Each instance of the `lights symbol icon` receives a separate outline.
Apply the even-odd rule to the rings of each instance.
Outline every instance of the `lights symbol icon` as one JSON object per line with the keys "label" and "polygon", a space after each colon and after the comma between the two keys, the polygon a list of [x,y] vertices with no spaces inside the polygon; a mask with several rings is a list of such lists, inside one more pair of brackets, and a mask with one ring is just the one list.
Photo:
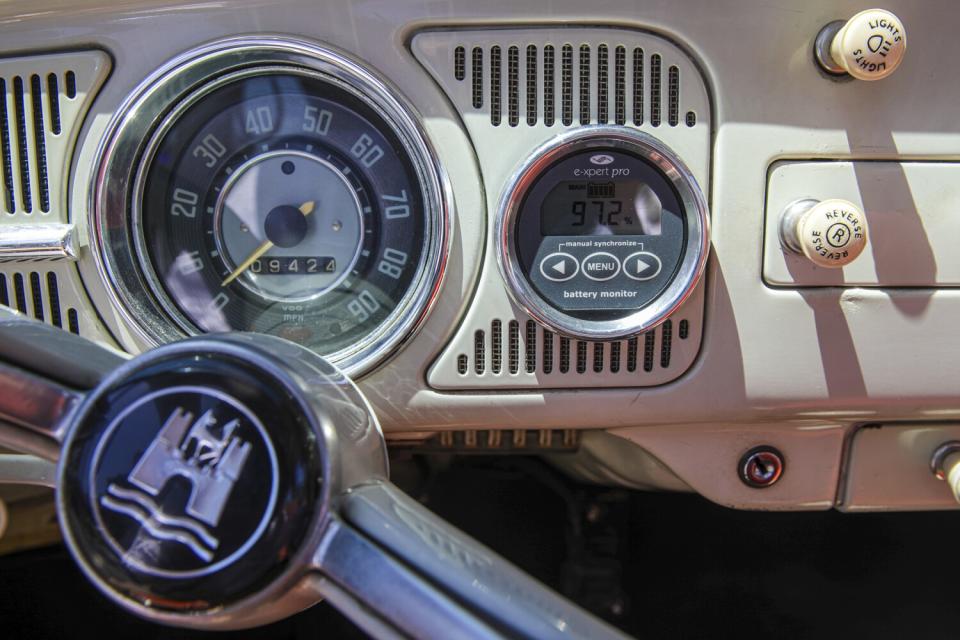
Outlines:
{"label": "lights symbol icon", "polygon": [[868,39],[867,44],[868,49],[873,53],[878,53],[884,58],[890,50],[892,43],[885,41],[884,37],[879,34],[875,34]]}

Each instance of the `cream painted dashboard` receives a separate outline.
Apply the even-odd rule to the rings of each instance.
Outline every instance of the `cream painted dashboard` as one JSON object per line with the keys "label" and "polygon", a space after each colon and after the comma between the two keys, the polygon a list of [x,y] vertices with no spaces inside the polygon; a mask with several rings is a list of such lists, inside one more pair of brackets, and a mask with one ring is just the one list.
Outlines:
{"label": "cream painted dashboard", "polygon": [[[498,430],[579,433],[580,454],[560,463],[590,478],[630,485],[691,489],[728,506],[771,509],[946,508],[954,504],[948,490],[927,469],[928,449],[949,438],[950,421],[960,421],[960,342],[956,329],[960,298],[954,282],[936,277],[956,264],[947,238],[960,205],[952,163],[960,159],[960,85],[953,60],[960,58],[960,43],[953,36],[953,3],[892,0],[881,5],[899,15],[911,33],[911,47],[897,73],[877,83],[831,78],[813,60],[813,42],[822,26],[867,8],[863,2],[710,2],[706,0],[584,3],[355,1],[309,2],[39,2],[0,4],[0,57],[11,58],[67,51],[100,50],[109,56],[109,71],[84,117],[64,185],[68,219],[79,233],[79,259],[63,277],[75,284],[81,333],[133,353],[149,347],[112,300],[90,245],[91,191],[105,134],[113,117],[136,88],[168,61],[205,43],[232,36],[284,35],[340,49],[391,82],[414,107],[442,166],[454,207],[443,285],[422,328],[383,365],[359,380],[391,440],[415,442],[445,431],[464,432],[440,442],[505,449],[512,440],[494,435]],[[644,383],[594,371],[592,365],[545,385],[539,372],[514,384],[508,372],[479,384],[452,384],[434,368],[455,365],[477,329],[511,305],[494,253],[493,226],[507,179],[543,141],[581,125],[485,130],[488,114],[464,109],[445,75],[437,33],[454,42],[566,42],[652,42],[684,69],[683,94],[705,115],[683,137],[668,127],[644,129],[682,151],[709,200],[712,243],[704,281],[674,319],[689,318],[697,339],[685,346],[677,338],[675,373]],[[860,271],[819,280],[787,265],[772,235],[779,214],[769,184],[793,196],[843,197],[864,205],[875,233]],[[777,447],[787,461],[782,479],[765,490],[750,489],[738,479],[737,465],[744,452],[761,445]],[[804,162],[826,170],[826,176],[771,183],[776,168]],[[903,479],[860,501],[878,472]],[[875,440],[860,454],[861,433],[891,434]],[[35,269],[18,263],[0,265],[9,274]],[[918,427],[929,435],[924,441],[901,436]],[[882,160],[889,172],[879,179],[870,170]],[[860,470],[882,458],[874,475]],[[661,357],[663,329],[654,348]],[[886,425],[866,432],[862,425]]]}

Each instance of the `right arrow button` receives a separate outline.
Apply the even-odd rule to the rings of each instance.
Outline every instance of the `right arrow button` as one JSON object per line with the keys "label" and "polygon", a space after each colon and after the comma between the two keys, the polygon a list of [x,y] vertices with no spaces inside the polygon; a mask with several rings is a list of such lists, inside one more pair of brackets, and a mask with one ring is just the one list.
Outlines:
{"label": "right arrow button", "polygon": [[645,251],[640,251],[629,255],[623,262],[623,270],[626,275],[631,278],[638,281],[644,281],[651,280],[659,274],[662,268],[662,263],[658,256],[652,253]]}

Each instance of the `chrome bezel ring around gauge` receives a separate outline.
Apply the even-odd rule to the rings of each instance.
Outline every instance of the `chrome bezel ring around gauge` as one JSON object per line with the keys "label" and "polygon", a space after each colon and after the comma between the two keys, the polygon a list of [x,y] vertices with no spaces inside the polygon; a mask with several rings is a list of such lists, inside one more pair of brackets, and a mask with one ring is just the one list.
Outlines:
{"label": "chrome bezel ring around gauge", "polygon": [[349,92],[381,116],[401,142],[415,170],[424,199],[425,215],[429,221],[424,236],[424,257],[406,293],[385,320],[356,343],[325,356],[351,375],[362,375],[380,364],[419,329],[437,297],[446,262],[453,202],[446,176],[415,109],[396,88],[344,53],[312,42],[280,36],[228,38],[182,54],[152,75],[121,105],[98,152],[98,171],[90,205],[91,236],[98,268],[117,311],[142,343],[153,346],[201,333],[178,309],[156,277],[136,238],[138,230],[130,224],[138,219],[144,176],[150,164],[150,154],[178,114],[233,76],[277,72],[317,77]]}
{"label": "chrome bezel ring around gauge", "polygon": [[[580,128],[552,139],[535,150],[527,161],[516,170],[509,180],[499,202],[495,224],[496,253],[499,269],[513,301],[541,324],[568,337],[589,340],[620,340],[649,330],[662,323],[681,306],[694,291],[704,272],[709,251],[709,212],[706,200],[693,174],[671,149],[657,139],[645,133],[623,127],[597,125]],[[517,220],[526,195],[547,169],[560,160],[589,149],[605,149],[622,150],[638,156],[658,169],[675,190],[683,207],[687,228],[683,258],[668,286],[649,304],[627,315],[610,320],[591,320],[575,317],[553,306],[535,290],[523,268],[517,252]]]}

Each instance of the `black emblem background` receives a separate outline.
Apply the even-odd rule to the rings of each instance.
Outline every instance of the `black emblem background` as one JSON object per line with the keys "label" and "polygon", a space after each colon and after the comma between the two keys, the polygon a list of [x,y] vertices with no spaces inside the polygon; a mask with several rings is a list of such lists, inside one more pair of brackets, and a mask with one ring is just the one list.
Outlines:
{"label": "black emblem background", "polygon": [[[191,572],[202,571],[227,559],[251,539],[266,514],[277,472],[271,459],[269,446],[248,416],[230,403],[199,390],[178,391],[157,396],[139,406],[120,421],[113,430],[95,462],[94,481],[96,507],[108,533],[130,559],[140,563],[145,570],[155,569],[165,572]],[[239,426],[233,434],[250,444],[250,452],[228,499],[217,527],[207,527],[220,543],[209,563],[178,541],[157,539],[131,517],[103,507],[100,502],[112,482],[129,489],[137,488],[128,482],[127,477],[157,435],[167,419],[178,407],[193,414],[191,420],[197,420],[207,409],[213,409],[219,428],[234,419],[239,419]],[[192,486],[186,478],[177,477],[169,480],[155,500],[167,515],[183,517]]]}

